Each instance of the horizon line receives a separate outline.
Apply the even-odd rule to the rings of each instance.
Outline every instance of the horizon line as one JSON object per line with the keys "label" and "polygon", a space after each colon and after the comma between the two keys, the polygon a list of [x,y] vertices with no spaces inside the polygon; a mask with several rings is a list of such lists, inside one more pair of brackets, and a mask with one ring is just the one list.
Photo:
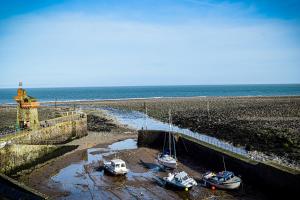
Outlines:
{"label": "horizon line", "polygon": [[[165,85],[124,85],[116,86],[118,85],[104,86],[55,86],[37,87],[23,87],[21,88],[32,89],[39,89],[66,88],[108,88],[127,87],[165,87],[184,86],[227,86],[250,85],[300,85],[300,83],[234,83],[230,84],[182,84],[178,85],[174,84],[174,85],[169,84]],[[16,89],[20,87],[18,87],[0,87],[0,89]]]}

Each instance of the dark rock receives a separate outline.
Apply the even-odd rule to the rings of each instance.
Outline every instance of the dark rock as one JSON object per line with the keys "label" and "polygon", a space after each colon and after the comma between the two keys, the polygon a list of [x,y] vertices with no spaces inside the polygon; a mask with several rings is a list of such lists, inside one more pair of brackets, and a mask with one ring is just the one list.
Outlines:
{"label": "dark rock", "polygon": [[98,132],[103,131],[110,132],[112,128],[116,128],[116,126],[113,122],[112,120],[109,120],[103,117],[102,117],[95,115],[89,114],[88,116],[87,114],[88,130],[91,131],[96,131]]}

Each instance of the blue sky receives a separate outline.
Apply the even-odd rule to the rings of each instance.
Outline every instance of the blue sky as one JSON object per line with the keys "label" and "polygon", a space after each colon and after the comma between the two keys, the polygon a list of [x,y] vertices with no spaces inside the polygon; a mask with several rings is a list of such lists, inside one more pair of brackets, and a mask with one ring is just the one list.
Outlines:
{"label": "blue sky", "polygon": [[124,85],[185,85],[208,84],[237,84],[300,83],[300,6],[300,1],[292,0],[281,1],[271,0],[224,0],[104,0],[100,1],[92,0],[68,0],[64,1],[52,0],[6,0],[0,0],[0,87],[17,87],[18,81],[23,80],[25,87],[119,86]]}

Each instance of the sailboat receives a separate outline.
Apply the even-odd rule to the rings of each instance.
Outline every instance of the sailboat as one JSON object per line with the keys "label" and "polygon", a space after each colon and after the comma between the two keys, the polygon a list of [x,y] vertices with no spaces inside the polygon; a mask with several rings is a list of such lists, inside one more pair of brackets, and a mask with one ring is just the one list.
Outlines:
{"label": "sailboat", "polygon": [[239,188],[242,182],[241,178],[235,176],[233,172],[229,171],[226,170],[225,161],[223,156],[224,171],[218,173],[208,172],[203,175],[203,177],[204,185],[210,187],[214,188],[213,187],[221,189],[235,189]]}
{"label": "sailboat", "polygon": [[[163,166],[168,168],[175,169],[177,166],[176,152],[175,145],[175,139],[173,135],[171,133],[172,123],[171,114],[171,110],[169,110],[169,132],[167,133],[165,133],[164,144],[163,148],[163,152],[158,154],[157,159],[158,163]],[[166,144],[167,136],[168,138],[168,149],[165,148]],[[173,155],[172,152],[172,142],[173,144]]]}

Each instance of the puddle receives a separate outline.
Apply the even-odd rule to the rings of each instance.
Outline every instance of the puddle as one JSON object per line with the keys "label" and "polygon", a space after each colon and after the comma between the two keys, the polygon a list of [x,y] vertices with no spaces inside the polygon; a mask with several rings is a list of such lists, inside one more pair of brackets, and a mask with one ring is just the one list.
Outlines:
{"label": "puddle", "polygon": [[[124,182],[124,178],[120,177],[116,177],[112,185],[111,179],[114,177],[104,177],[104,171],[99,170],[99,161],[103,160],[103,156],[108,156],[114,154],[118,151],[132,149],[136,149],[137,147],[136,140],[132,139],[128,139],[126,140],[120,141],[112,144],[107,147],[109,148],[93,148],[87,149],[86,156],[81,162],[69,165],[69,166],[63,169],[56,175],[51,178],[54,183],[59,185],[63,190],[71,192],[69,196],[62,198],[65,199],[94,199],[94,195],[102,193],[102,198],[106,196],[111,199],[111,195],[104,194],[103,188],[106,190],[112,187],[117,187]],[[139,174],[129,173],[129,177],[132,179],[136,176]]]}
{"label": "puddle", "polygon": [[136,140],[132,139],[128,139],[126,140],[114,143],[108,146],[108,148],[115,151],[118,150],[124,150],[137,149],[137,144]]}

